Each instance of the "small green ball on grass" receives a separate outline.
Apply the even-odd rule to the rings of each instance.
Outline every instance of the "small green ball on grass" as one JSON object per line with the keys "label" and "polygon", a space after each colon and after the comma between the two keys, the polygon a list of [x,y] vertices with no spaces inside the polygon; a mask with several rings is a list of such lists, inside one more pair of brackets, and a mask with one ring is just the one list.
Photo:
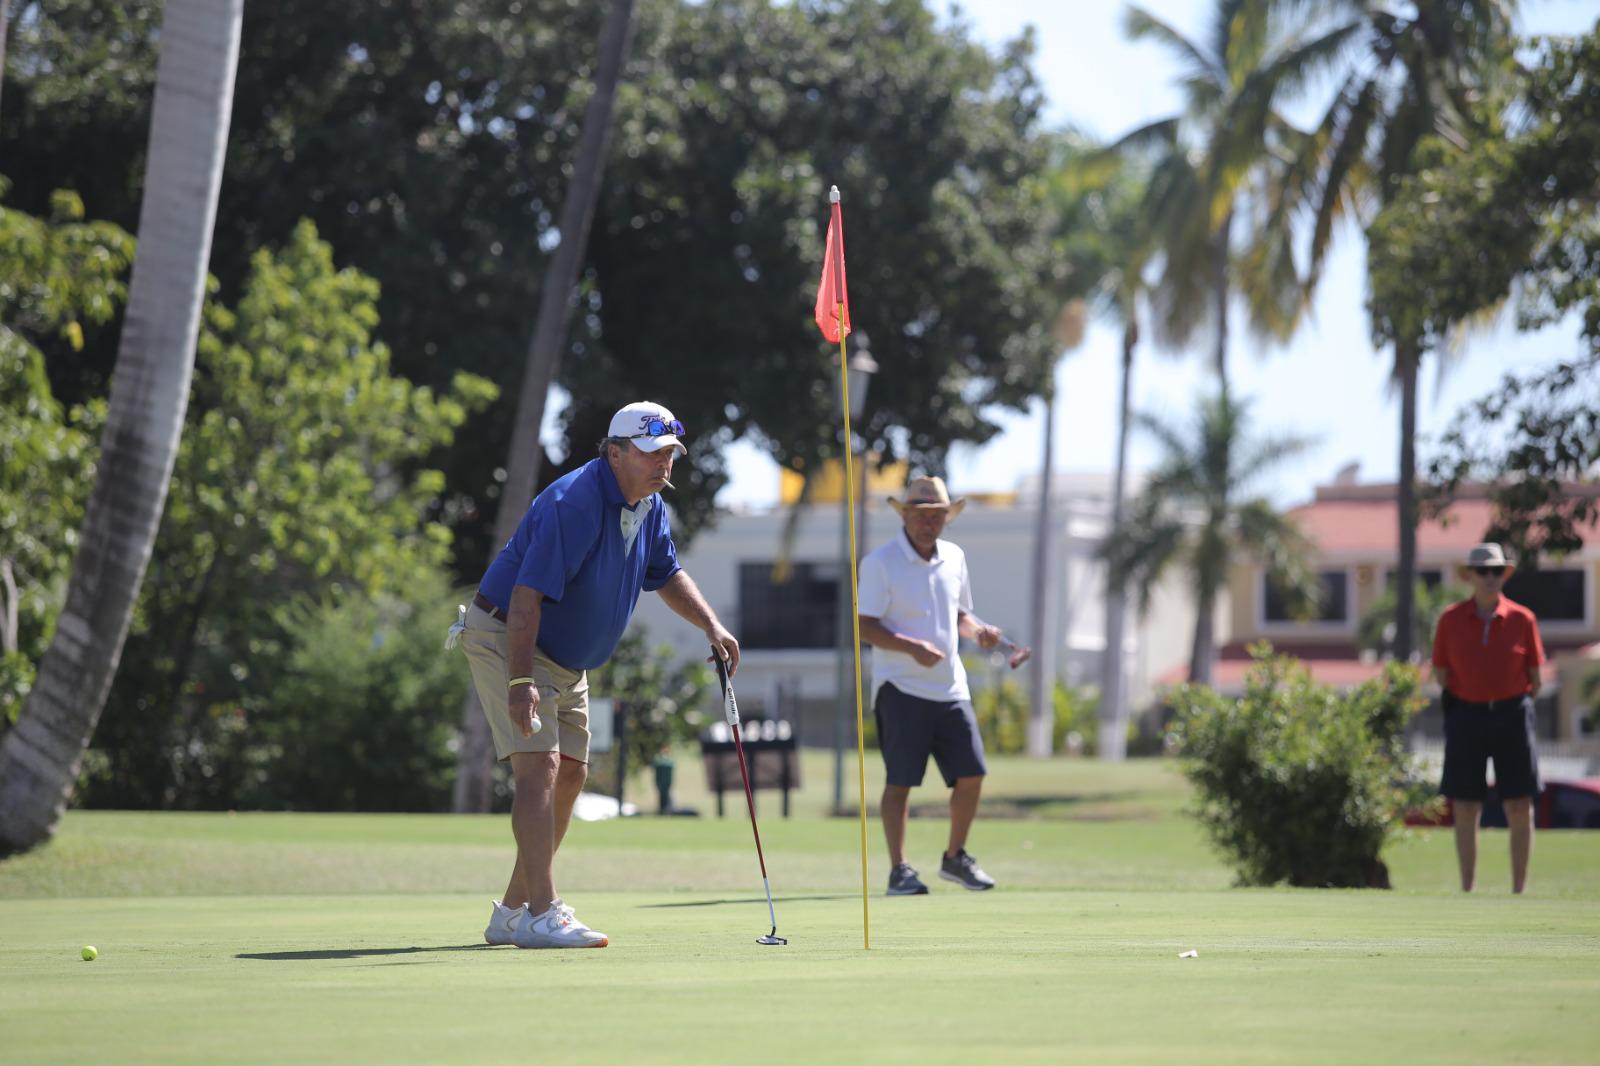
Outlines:
{"label": "small green ball on grass", "polygon": [[93,945],[83,946],[81,954],[84,961],[92,961],[96,959],[98,955],[97,949]]}

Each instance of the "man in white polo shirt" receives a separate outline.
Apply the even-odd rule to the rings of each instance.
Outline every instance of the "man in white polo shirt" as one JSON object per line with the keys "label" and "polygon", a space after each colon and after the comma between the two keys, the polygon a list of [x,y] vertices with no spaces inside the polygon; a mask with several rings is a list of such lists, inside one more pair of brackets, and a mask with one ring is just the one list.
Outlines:
{"label": "man in white polo shirt", "polygon": [[964,552],[939,535],[965,505],[965,499],[952,500],[942,479],[924,476],[908,483],[904,500],[888,499],[904,523],[899,536],[864,557],[860,565],[858,601],[861,639],[879,650],[874,659],[874,712],[886,773],[881,812],[892,866],[888,895],[922,895],[929,891],[904,856],[910,790],[922,783],[930,753],[951,790],[949,844],[941,859],[940,877],[973,890],[987,890],[995,884],[963,847],[979,803],[986,762],[964,670],[957,653],[959,638],[968,637],[987,650],[999,645],[1000,631],[975,617]]}

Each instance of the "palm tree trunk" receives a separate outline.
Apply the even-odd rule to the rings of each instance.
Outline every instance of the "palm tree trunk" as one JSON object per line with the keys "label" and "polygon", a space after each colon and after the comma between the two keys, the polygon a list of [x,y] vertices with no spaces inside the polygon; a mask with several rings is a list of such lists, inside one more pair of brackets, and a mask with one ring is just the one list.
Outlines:
{"label": "palm tree trunk", "polygon": [[3,86],[6,53],[10,10],[10,0],[0,0],[0,86]]}
{"label": "palm tree trunk", "polygon": [[1227,351],[1229,339],[1229,260],[1233,215],[1231,211],[1221,221],[1213,249],[1213,277],[1216,324],[1216,345],[1214,353],[1214,363],[1220,391],[1225,395],[1228,390],[1227,361]]}
{"label": "palm tree trunk", "polygon": [[1213,666],[1215,655],[1215,637],[1214,633],[1216,590],[1214,584],[1207,588],[1203,585],[1197,592],[1197,616],[1192,646],[1189,677],[1191,683],[1211,686],[1213,679]]}
{"label": "palm tree trunk", "polygon": [[0,644],[0,652],[11,653],[17,651],[19,642],[19,611],[18,588],[15,579],[13,565],[10,559],[0,559],[0,601]]}
{"label": "palm tree trunk", "polygon": [[[1119,762],[1126,758],[1125,666],[1123,652],[1127,600],[1125,583],[1111,579],[1108,568],[1105,619],[1105,646],[1102,659],[1101,698],[1098,749],[1101,760]],[[1138,339],[1138,326],[1134,311],[1130,309],[1123,340],[1117,442],[1111,508],[1111,530],[1119,529],[1124,519],[1126,487],[1126,458],[1131,419],[1131,376],[1134,354]]]}
{"label": "palm tree trunk", "polygon": [[1398,510],[1398,549],[1395,626],[1395,659],[1408,662],[1414,653],[1415,630],[1416,537],[1417,526],[1415,441],[1417,385],[1421,347],[1410,338],[1397,342],[1395,371],[1399,380],[1401,397],[1400,451],[1397,492]]}
{"label": "palm tree trunk", "polygon": [[113,679],[159,523],[184,422],[231,110],[243,0],[168,0],[165,12],[136,255],[95,485],[90,499],[62,613],[20,720],[0,745],[0,855],[36,846],[53,835]]}
{"label": "palm tree trunk", "polygon": [[[634,0],[613,0],[604,28],[594,92],[587,104],[571,186],[559,222],[560,240],[548,264],[514,421],[514,430],[505,467],[508,474],[499,499],[491,557],[510,539],[535,492],[542,453],[538,440],[548,391],[559,371],[561,350],[568,333],[577,281],[600,188],[613,124],[614,102],[632,39]],[[491,772],[491,737],[474,693],[469,692],[462,710],[463,738],[453,799],[455,812],[483,812],[489,808]]]}
{"label": "palm tree trunk", "polygon": [[1053,379],[1045,397],[1044,443],[1038,513],[1035,533],[1031,623],[1035,651],[1030,679],[1030,715],[1027,743],[1028,755],[1038,758],[1050,757],[1053,748],[1055,657],[1056,637],[1054,624],[1055,578],[1055,541],[1057,533],[1052,515],[1053,446],[1056,394]]}
{"label": "palm tree trunk", "polygon": [[1231,552],[1230,535],[1227,530],[1229,504],[1224,500],[1214,504],[1207,516],[1204,528],[1200,530],[1193,558],[1197,613],[1190,665],[1190,679],[1192,683],[1209,685],[1213,682],[1215,653],[1215,610],[1219,592],[1225,580]]}

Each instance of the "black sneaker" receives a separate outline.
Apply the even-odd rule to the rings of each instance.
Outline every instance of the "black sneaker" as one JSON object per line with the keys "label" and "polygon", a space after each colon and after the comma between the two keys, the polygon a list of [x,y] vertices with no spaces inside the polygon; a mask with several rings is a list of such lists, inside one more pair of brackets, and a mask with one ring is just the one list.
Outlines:
{"label": "black sneaker", "polygon": [[892,869],[886,895],[895,896],[921,895],[929,893],[929,889],[919,878],[916,870],[908,864],[902,863]]}
{"label": "black sneaker", "polygon": [[995,881],[978,866],[974,858],[962,848],[955,857],[945,856],[941,857],[940,878],[957,883],[970,890],[981,891],[995,888]]}

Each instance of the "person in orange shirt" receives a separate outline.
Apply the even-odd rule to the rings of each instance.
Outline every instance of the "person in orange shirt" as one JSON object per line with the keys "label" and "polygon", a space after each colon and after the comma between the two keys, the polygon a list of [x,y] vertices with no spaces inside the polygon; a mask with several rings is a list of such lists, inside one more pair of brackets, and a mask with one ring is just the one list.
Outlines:
{"label": "person in orange shirt", "polygon": [[1510,835],[1513,893],[1524,892],[1533,838],[1533,800],[1540,789],[1534,739],[1534,697],[1540,685],[1540,668],[1545,658],[1536,618],[1531,610],[1506,598],[1500,590],[1515,569],[1497,542],[1473,546],[1460,573],[1473,589],[1473,597],[1449,607],[1438,620],[1431,663],[1441,688],[1445,727],[1445,757],[1440,791],[1452,801],[1461,886],[1468,893],[1474,886],[1479,821],[1486,794],[1486,764],[1493,758],[1498,793],[1505,809]]}

